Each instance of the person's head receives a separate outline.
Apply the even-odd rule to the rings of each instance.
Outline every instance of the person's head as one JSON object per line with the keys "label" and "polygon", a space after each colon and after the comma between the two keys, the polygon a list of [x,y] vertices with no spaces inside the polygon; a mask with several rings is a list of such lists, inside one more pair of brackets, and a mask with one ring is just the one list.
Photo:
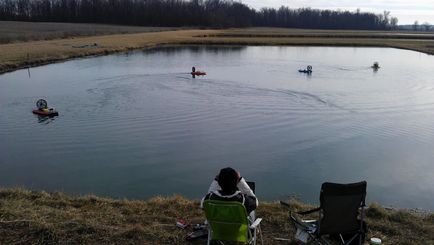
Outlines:
{"label": "person's head", "polygon": [[218,176],[218,183],[222,189],[222,194],[226,194],[227,195],[232,194],[237,190],[237,186],[239,179],[239,174],[232,168],[228,167],[220,170],[220,172]]}

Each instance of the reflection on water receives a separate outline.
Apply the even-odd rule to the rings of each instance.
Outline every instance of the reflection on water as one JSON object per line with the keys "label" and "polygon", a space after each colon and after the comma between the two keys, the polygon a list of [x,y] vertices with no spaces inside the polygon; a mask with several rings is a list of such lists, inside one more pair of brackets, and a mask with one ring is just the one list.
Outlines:
{"label": "reflection on water", "polygon": [[[198,199],[206,191],[210,180],[220,168],[230,165],[239,169],[245,178],[256,181],[259,199],[277,199],[294,193],[307,202],[317,202],[321,183],[325,181],[351,182],[364,179],[368,181],[368,200],[375,200],[387,205],[433,209],[434,153],[434,82],[433,57],[411,51],[375,48],[281,47],[222,47],[197,46],[188,48],[162,48],[109,56],[75,60],[31,69],[31,78],[26,69],[0,76],[0,186],[24,186],[36,189],[65,191],[71,193],[91,193],[108,196],[138,198],[177,193]],[[56,118],[38,118],[30,112],[37,98],[45,98],[62,113]],[[193,79],[190,74],[192,65],[208,74]],[[301,68],[312,64],[314,70],[310,77],[297,71]],[[375,73],[370,66],[377,60],[382,66]]]}
{"label": "reflection on water", "polygon": [[38,118],[38,122],[44,124],[49,124],[49,123],[54,121],[56,117],[57,116],[48,116],[34,115]]}
{"label": "reflection on water", "polygon": [[[244,46],[233,46],[227,45],[229,46],[192,46],[188,47],[189,52],[192,53],[197,54],[212,53],[215,55],[228,54],[232,54],[235,52],[241,52],[246,49],[248,48]],[[147,49],[142,51],[143,54],[147,55],[152,54],[167,55],[184,54],[185,52],[185,48],[175,47],[164,47],[166,48],[151,49]],[[136,51],[132,52],[136,54]]]}

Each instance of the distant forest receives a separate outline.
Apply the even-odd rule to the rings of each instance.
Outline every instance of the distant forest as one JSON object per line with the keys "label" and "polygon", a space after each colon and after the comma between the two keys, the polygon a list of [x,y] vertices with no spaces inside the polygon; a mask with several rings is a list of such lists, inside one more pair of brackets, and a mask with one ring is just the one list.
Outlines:
{"label": "distant forest", "polygon": [[263,8],[257,11],[240,2],[225,0],[0,0],[0,20],[19,21],[53,22],[96,23],[148,26],[169,26],[173,27],[186,26],[211,27],[216,28],[262,26],[268,27],[309,28],[330,29],[366,29],[377,30],[392,29],[397,26],[398,18],[390,16],[389,12],[385,11],[381,14],[356,11],[342,11],[322,10],[307,8],[293,9],[283,6],[278,9],[270,8]]}

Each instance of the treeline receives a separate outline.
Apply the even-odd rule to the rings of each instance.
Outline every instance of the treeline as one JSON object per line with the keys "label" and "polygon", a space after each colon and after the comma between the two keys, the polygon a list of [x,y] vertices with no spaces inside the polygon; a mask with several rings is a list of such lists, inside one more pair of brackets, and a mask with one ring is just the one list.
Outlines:
{"label": "treeline", "polygon": [[19,21],[54,22],[93,23],[151,26],[192,26],[215,27],[243,27],[256,26],[279,27],[307,28],[344,29],[385,29],[394,28],[397,24],[397,19],[389,16],[389,11],[379,14],[360,12],[321,10],[307,8],[295,9],[284,7],[278,9],[270,8],[264,8],[258,11],[239,2],[228,0],[0,0],[0,20]]}

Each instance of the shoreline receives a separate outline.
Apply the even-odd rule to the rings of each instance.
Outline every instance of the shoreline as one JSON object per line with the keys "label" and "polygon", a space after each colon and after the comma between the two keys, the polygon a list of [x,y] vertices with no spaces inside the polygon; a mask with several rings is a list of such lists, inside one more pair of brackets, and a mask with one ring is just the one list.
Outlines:
{"label": "shoreline", "polygon": [[[29,244],[40,243],[47,244],[80,243],[90,244],[113,243],[121,244],[128,243],[175,244],[204,244],[207,239],[198,239],[192,242],[185,241],[185,236],[192,230],[191,226],[185,230],[177,228],[174,224],[180,219],[184,219],[191,225],[202,223],[205,219],[203,212],[199,207],[199,200],[191,200],[178,195],[167,197],[158,196],[145,200],[118,199],[99,197],[94,195],[72,196],[59,192],[32,191],[21,188],[0,188],[0,243],[8,244],[12,243]],[[368,225],[367,241],[372,237],[380,237],[385,244],[432,244],[434,240],[434,212],[423,216],[413,214],[405,210],[388,210],[373,202],[366,210],[365,219]],[[284,238],[294,242],[295,229],[289,221],[289,215],[286,209],[282,208],[276,200],[271,202],[260,202],[257,212],[257,217],[263,218],[261,225],[264,238],[264,244],[288,244],[288,242],[276,241],[275,238]],[[295,200],[289,200],[290,207],[295,211],[307,210],[313,207]],[[317,218],[314,214],[308,218]]]}
{"label": "shoreline", "polygon": [[0,44],[0,74],[10,72],[21,69],[65,61],[78,58],[99,56],[136,50],[168,46],[191,45],[229,45],[246,46],[250,45],[261,46],[319,46],[342,47],[370,47],[395,48],[415,51],[434,56],[434,34],[404,34],[389,32],[367,31],[335,31],[313,30],[270,28],[247,28],[245,29],[203,30],[197,29],[123,34],[77,37],[39,41],[21,42],[4,44]]}

